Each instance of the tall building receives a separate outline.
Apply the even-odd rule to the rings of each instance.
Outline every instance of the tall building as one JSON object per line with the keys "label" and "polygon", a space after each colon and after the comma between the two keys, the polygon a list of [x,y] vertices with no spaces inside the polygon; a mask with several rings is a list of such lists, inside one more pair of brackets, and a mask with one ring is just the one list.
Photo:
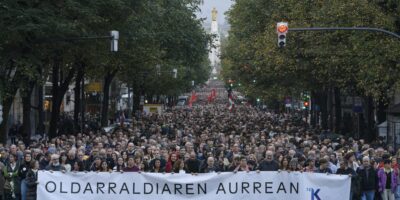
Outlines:
{"label": "tall building", "polygon": [[217,14],[218,12],[214,6],[211,15],[212,13],[211,30],[210,32],[214,37],[212,42],[212,46],[210,47],[209,58],[211,64],[212,70],[212,77],[214,77],[218,76],[220,69],[220,53],[221,55],[220,48],[221,43],[220,40],[220,35],[217,18]]}

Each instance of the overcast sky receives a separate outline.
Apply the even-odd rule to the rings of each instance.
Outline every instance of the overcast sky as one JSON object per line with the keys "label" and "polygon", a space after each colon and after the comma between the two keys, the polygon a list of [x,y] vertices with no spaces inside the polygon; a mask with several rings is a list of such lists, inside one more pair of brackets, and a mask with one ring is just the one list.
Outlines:
{"label": "overcast sky", "polygon": [[226,20],[225,19],[224,13],[229,10],[230,6],[234,3],[232,0],[204,0],[204,4],[202,5],[201,6],[201,13],[199,13],[199,17],[203,18],[207,18],[206,21],[206,22],[210,22],[211,20],[211,12],[214,6],[218,11],[218,15],[217,20],[219,24],[224,24]]}

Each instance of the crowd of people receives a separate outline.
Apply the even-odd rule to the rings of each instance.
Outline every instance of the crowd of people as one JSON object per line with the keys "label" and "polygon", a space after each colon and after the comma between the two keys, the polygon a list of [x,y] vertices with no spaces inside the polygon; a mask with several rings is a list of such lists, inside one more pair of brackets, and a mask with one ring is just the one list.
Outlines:
{"label": "crowd of people", "polygon": [[[318,128],[311,128],[303,121],[300,113],[276,113],[244,105],[235,107],[234,111],[229,111],[224,104],[216,103],[187,109],[166,109],[162,115],[148,113],[133,120],[130,127],[121,127],[110,132],[92,131],[75,134],[65,134],[56,138],[35,140],[27,144],[17,139],[14,144],[0,144],[0,167],[2,172],[0,177],[1,199],[36,199],[37,175],[38,170],[62,171],[66,173],[87,171],[104,172],[142,172],[165,173],[189,173],[193,174],[219,172],[258,171],[297,171],[307,173],[325,173],[352,176],[351,199],[381,199],[385,200],[400,199],[400,181],[397,162],[400,157],[400,153],[391,147],[378,140],[368,144],[364,140],[341,137],[333,138]],[[221,94],[218,98],[227,97]]]}

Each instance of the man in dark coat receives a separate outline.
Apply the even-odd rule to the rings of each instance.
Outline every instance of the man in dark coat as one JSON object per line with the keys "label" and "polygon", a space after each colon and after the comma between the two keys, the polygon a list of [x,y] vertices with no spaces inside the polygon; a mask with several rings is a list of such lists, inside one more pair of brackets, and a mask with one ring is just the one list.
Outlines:
{"label": "man in dark coat", "polygon": [[218,165],[215,164],[215,161],[213,157],[208,157],[207,160],[201,168],[200,171],[200,173],[204,173],[219,172],[221,171],[218,166]]}
{"label": "man in dark coat", "polygon": [[268,150],[267,152],[266,150],[266,156],[264,160],[259,164],[258,170],[263,171],[278,171],[279,169],[279,165],[273,158],[273,152]]}
{"label": "man in dark coat", "polygon": [[357,174],[359,178],[361,187],[361,194],[363,199],[368,199],[366,200],[374,199],[375,193],[376,187],[377,189],[378,180],[377,173],[375,169],[370,165],[370,161],[369,157],[365,156],[363,159],[363,165],[357,170]]}
{"label": "man in dark coat", "polygon": [[26,199],[27,200],[36,200],[37,192],[37,184],[38,184],[37,180],[38,176],[39,162],[37,161],[32,161],[30,164],[30,168],[26,175],[27,188]]}
{"label": "man in dark coat", "polygon": [[187,171],[189,173],[199,173],[200,166],[200,162],[196,157],[195,151],[190,154],[190,158],[186,161]]}

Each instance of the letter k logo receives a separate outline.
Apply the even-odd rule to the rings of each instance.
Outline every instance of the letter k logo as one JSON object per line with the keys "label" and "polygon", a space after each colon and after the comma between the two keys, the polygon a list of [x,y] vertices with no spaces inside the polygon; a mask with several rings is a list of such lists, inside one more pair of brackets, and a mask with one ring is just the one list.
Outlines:
{"label": "letter k logo", "polygon": [[314,189],[311,189],[311,199],[314,200],[321,200],[319,196],[318,197],[318,193],[320,192],[320,189],[318,189],[314,191]]}

